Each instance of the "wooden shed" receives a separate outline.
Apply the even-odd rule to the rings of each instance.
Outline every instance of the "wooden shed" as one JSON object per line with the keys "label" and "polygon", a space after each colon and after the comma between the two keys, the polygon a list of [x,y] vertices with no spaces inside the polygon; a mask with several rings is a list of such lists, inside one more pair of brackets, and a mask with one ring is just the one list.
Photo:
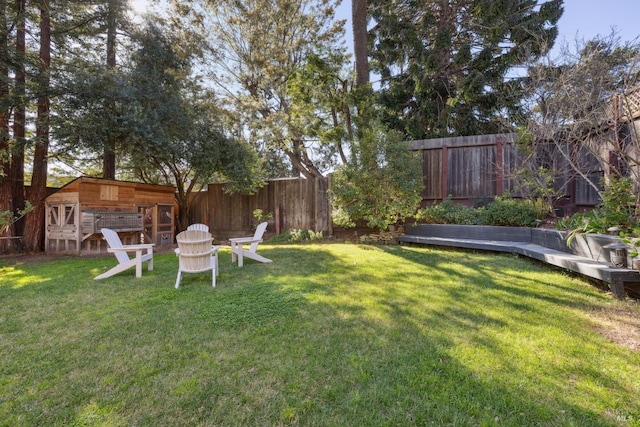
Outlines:
{"label": "wooden shed", "polygon": [[50,252],[100,252],[106,247],[99,229],[104,227],[116,230],[125,244],[144,243],[154,243],[158,245],[173,245],[176,208],[175,201],[175,187],[170,187],[130,182],[84,177],[79,177],[48,196],[45,200],[45,251]]}

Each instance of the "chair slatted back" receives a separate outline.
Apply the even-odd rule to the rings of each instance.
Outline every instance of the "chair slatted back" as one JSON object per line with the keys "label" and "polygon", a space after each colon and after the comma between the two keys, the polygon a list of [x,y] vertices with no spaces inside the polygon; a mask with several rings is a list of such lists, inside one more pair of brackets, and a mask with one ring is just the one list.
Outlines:
{"label": "chair slatted back", "polygon": [[[117,232],[111,229],[106,228],[102,228],[101,231],[105,239],[111,248],[122,248],[123,246],[122,242]],[[127,263],[130,259],[126,252],[115,252],[114,254],[120,264]]]}
{"label": "chair slatted back", "polygon": [[255,232],[253,237],[255,241],[250,245],[249,251],[255,253],[259,244],[262,239],[265,232],[268,224],[267,222],[263,222],[258,225]]}
{"label": "chair slatted back", "polygon": [[187,227],[187,230],[197,230],[202,231],[209,232],[209,228],[206,224],[198,223],[194,223],[196,224],[192,224]]}
{"label": "chair slatted back", "polygon": [[187,272],[191,272],[203,271],[211,268],[211,255],[213,251],[212,243],[213,239],[209,232],[200,230],[187,230],[178,234],[176,237],[180,250],[179,255],[180,269]]}

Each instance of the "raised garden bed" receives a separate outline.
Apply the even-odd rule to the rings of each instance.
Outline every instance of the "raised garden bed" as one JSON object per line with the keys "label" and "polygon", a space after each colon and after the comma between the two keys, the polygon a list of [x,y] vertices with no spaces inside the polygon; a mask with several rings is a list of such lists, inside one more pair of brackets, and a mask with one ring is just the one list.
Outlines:
{"label": "raised garden bed", "polygon": [[[526,256],[600,280],[609,284],[612,293],[618,298],[623,298],[626,294],[636,297],[640,296],[640,272],[627,268],[613,268],[610,259],[611,252],[606,246],[620,241],[619,237],[594,234],[578,235],[569,248],[566,243],[566,232],[555,230],[537,228],[460,225],[418,224],[406,228],[406,234],[398,238],[400,243],[413,243],[507,252]],[[633,265],[629,258],[628,265]]]}

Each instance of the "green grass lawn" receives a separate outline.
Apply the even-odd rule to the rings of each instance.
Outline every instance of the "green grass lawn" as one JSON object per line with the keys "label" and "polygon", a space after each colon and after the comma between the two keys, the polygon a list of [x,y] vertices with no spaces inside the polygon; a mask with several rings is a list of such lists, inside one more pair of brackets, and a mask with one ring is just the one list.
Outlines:
{"label": "green grass lawn", "polygon": [[575,426],[640,425],[640,353],[605,339],[592,315],[625,303],[637,310],[635,303],[616,301],[581,279],[524,259],[501,254],[449,251],[418,247],[336,244],[260,245],[261,253],[275,261],[267,265],[247,260],[243,269],[232,265],[228,248],[221,251],[218,287],[210,287],[210,273],[184,275],[179,291],[174,288],[178,259],[172,254],[155,254],[155,270],[136,280],[134,269],[100,282],[92,278],[115,264],[113,256],[98,258],[69,257],[29,262],[29,257],[0,260],[0,425],[163,425],[269,425],[370,426],[400,425],[469,426]]}

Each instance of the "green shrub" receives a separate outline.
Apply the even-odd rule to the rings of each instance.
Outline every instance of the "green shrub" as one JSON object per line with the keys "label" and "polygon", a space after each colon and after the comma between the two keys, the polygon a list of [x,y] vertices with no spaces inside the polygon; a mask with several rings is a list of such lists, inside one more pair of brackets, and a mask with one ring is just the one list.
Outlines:
{"label": "green shrub", "polygon": [[529,201],[510,198],[506,196],[497,197],[490,203],[486,207],[478,209],[478,214],[482,224],[486,225],[503,226],[534,226],[538,215],[538,211]]}
{"label": "green shrub", "polygon": [[455,224],[472,225],[480,223],[476,211],[478,210],[466,206],[454,203],[450,196],[440,202],[419,210],[415,216],[416,221],[429,224]]}
{"label": "green shrub", "polygon": [[635,198],[632,187],[632,180],[629,178],[619,178],[611,177],[602,194],[602,202],[598,207],[586,212],[579,212],[569,217],[564,218],[556,223],[556,228],[564,230],[571,230],[568,240],[569,244],[576,234],[589,233],[607,233],[609,228],[614,227],[618,227],[626,234],[633,235],[632,229],[637,225],[637,219],[635,215]]}
{"label": "green shrub", "polygon": [[507,196],[495,197],[491,202],[482,207],[473,208],[462,205],[456,204],[448,197],[441,202],[420,210],[415,214],[416,221],[423,223],[438,224],[485,225],[508,226],[533,226],[538,218],[538,209],[527,200],[513,199]]}
{"label": "green shrub", "polygon": [[277,236],[272,237],[269,241],[271,243],[281,243],[285,242],[294,243],[299,243],[309,241],[318,241],[323,239],[323,235],[322,231],[315,232],[311,230],[305,229],[291,229]]}
{"label": "green shrub", "polygon": [[271,212],[264,214],[263,210],[261,209],[256,209],[252,211],[253,223],[254,228],[257,228],[258,225],[263,222],[268,221],[273,219],[273,215]]}
{"label": "green shrub", "polygon": [[631,228],[632,218],[635,212],[635,198],[631,178],[624,177],[618,178],[611,176],[602,194],[602,202],[600,209],[604,222],[607,228],[616,226],[622,228]]}
{"label": "green shrub", "polygon": [[28,213],[33,210],[33,206],[31,205],[29,201],[25,201],[25,206],[23,210],[18,210],[15,214],[10,211],[0,211],[0,235],[4,234],[8,230],[11,225],[19,220],[23,217]]}

